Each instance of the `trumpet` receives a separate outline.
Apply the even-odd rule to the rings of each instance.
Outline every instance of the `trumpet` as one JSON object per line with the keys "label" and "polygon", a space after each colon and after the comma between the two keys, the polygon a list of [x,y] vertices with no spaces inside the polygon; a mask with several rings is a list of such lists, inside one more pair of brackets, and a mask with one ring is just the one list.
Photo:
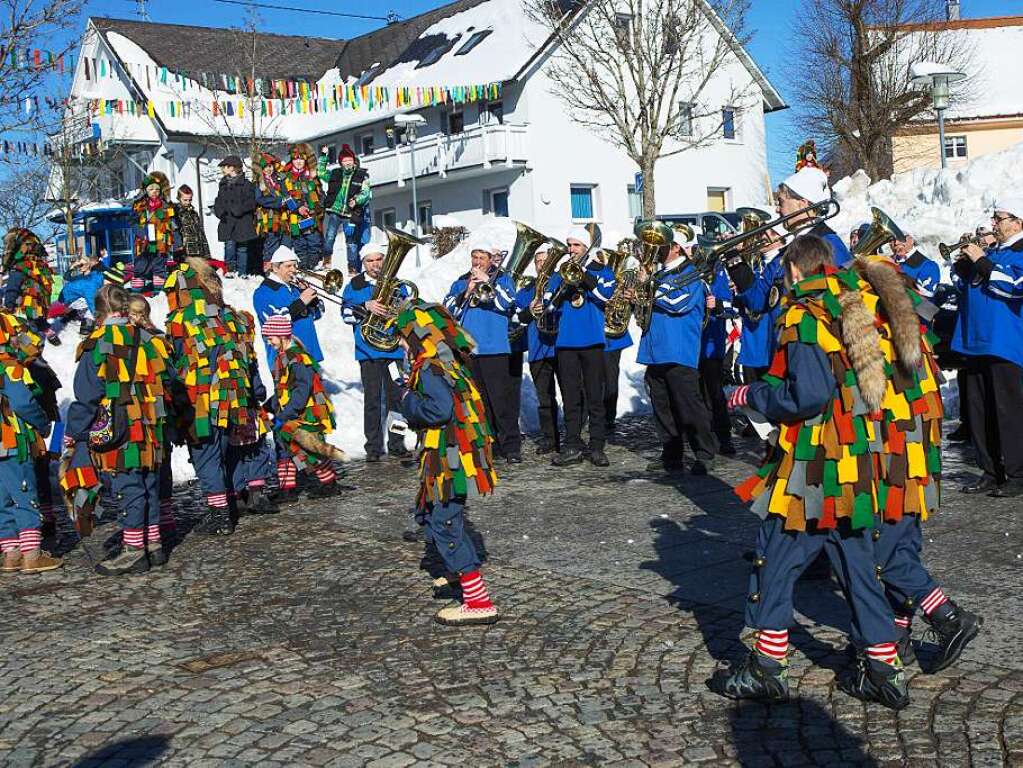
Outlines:
{"label": "trumpet", "polygon": [[339,295],[343,287],[344,281],[344,275],[342,271],[337,269],[332,269],[322,273],[299,268],[294,284],[301,289],[312,288],[321,300],[326,300],[341,306],[342,300]]}
{"label": "trumpet", "polygon": [[980,238],[975,235],[965,234],[960,240],[953,244],[939,243],[938,249],[941,257],[947,261],[955,259],[957,260],[963,257],[963,249],[969,245],[976,245],[983,248]]}

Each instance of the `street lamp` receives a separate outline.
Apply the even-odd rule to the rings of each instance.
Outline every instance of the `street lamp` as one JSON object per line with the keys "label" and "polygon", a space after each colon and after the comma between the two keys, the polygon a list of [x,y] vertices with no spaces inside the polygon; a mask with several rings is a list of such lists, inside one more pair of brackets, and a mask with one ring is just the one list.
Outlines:
{"label": "street lamp", "polygon": [[[417,194],[415,156],[415,143],[418,127],[426,125],[426,119],[420,114],[400,114],[395,116],[394,120],[396,128],[404,128],[405,138],[410,147],[410,155],[412,190],[413,226],[413,235],[419,238],[420,230],[418,218],[419,214]],[[419,246],[415,247],[417,269],[420,265],[420,259]]]}
{"label": "street lamp", "polygon": [[922,88],[929,88],[931,93],[933,107],[938,117],[941,167],[945,169],[947,165],[945,141],[944,111],[948,108],[950,101],[950,84],[966,79],[966,74],[950,68],[946,65],[930,62],[917,62],[912,65],[911,70],[912,85]]}

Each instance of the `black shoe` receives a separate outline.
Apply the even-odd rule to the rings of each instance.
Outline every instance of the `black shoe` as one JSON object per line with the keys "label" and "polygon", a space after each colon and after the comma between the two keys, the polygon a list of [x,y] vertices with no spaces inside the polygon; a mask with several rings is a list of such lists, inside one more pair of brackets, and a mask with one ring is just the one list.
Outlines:
{"label": "black shoe", "polygon": [[272,494],[271,499],[279,505],[297,502],[300,498],[300,490],[295,486],[294,488],[285,489],[281,489]]}
{"label": "black shoe", "polygon": [[601,467],[608,467],[610,463],[602,448],[590,448],[589,459],[594,466]]}
{"label": "black shoe", "polygon": [[95,330],[95,326],[94,322],[82,320],[80,324],[79,329],[79,333],[81,337],[88,337]]}
{"label": "black shoe", "polygon": [[908,628],[897,627],[898,635],[896,643],[898,655],[904,667],[907,667],[917,661],[917,660],[910,632]]}
{"label": "black shoe", "polygon": [[56,347],[61,345],[61,340],[58,334],[54,332],[50,332],[45,335],[46,343]]}
{"label": "black shoe", "polygon": [[138,548],[125,546],[115,555],[95,565],[95,572],[101,575],[114,576],[129,574],[139,574],[148,572],[150,568],[150,561],[145,548]]}
{"label": "black shoe", "polygon": [[246,499],[245,510],[247,514],[261,515],[264,514],[277,514],[279,510],[276,504],[271,500],[269,496],[263,488],[250,488],[246,495]]}
{"label": "black shoe", "polygon": [[413,452],[405,448],[400,448],[402,449],[389,450],[388,454],[391,458],[400,459],[398,460],[408,459],[413,457]]}
{"label": "black shoe", "polygon": [[234,528],[230,518],[230,513],[228,508],[208,507],[206,512],[202,519],[192,528],[193,532],[200,535],[223,536],[232,535]]}
{"label": "black shoe", "polygon": [[577,449],[573,450],[565,449],[558,453],[551,461],[552,466],[563,467],[579,464],[584,461],[584,457],[582,451]]}
{"label": "black shoe", "polygon": [[986,494],[997,489],[1001,485],[996,478],[985,474],[978,480],[971,484],[962,486],[960,490],[965,494]]}
{"label": "black shoe", "polygon": [[402,532],[402,540],[410,543],[420,543],[425,541],[425,532],[423,527],[417,525],[416,529],[407,528]]}
{"label": "black shoe", "polygon": [[680,473],[684,472],[684,463],[680,460],[670,460],[659,459],[649,462],[646,466],[646,471],[651,472],[657,472]]}
{"label": "black shoe", "polygon": [[929,671],[935,672],[944,669],[957,661],[965,648],[977,635],[983,623],[983,618],[961,608],[950,599],[924,619],[931,625],[927,638],[935,640],[940,650],[937,658]]}
{"label": "black shoe", "polygon": [[535,449],[535,454],[539,456],[546,455],[552,453],[557,452],[557,448],[549,442],[544,440],[538,443]]}
{"label": "black shoe", "polygon": [[319,483],[314,487],[307,491],[307,497],[313,499],[321,499],[330,498],[340,494],[341,488],[338,481],[334,480],[326,483]]}
{"label": "black shoe", "polygon": [[708,475],[710,462],[706,462],[696,459],[690,467],[690,474],[696,476],[704,476]]}
{"label": "black shoe", "polygon": [[970,440],[969,431],[964,424],[960,423],[958,427],[947,436],[947,441],[957,443],[966,442]]}
{"label": "black shoe", "polygon": [[515,464],[521,464],[523,460],[522,459],[521,455],[515,454],[517,455],[511,455],[506,458],[506,463],[510,465]]}
{"label": "black shoe", "polygon": [[860,700],[879,703],[893,710],[900,710],[906,707],[910,702],[906,677],[901,661],[897,659],[894,665],[860,656],[857,660],[856,666],[839,677],[838,687],[844,692]]}
{"label": "black shoe", "polygon": [[989,496],[1000,498],[1014,498],[1023,495],[1023,479],[1010,479],[995,489],[989,492]]}
{"label": "black shoe", "polygon": [[731,699],[753,699],[773,701],[784,701],[788,699],[787,665],[763,655],[753,649],[738,667],[732,669],[730,673],[720,674],[711,681],[712,690]]}
{"label": "black shoe", "polygon": [[378,463],[382,461],[382,454],[376,453],[368,453],[365,459],[366,463]]}
{"label": "black shoe", "polygon": [[147,554],[150,565],[154,567],[159,567],[165,565],[168,559],[165,548],[162,541],[160,543],[152,544],[147,544],[146,549]]}

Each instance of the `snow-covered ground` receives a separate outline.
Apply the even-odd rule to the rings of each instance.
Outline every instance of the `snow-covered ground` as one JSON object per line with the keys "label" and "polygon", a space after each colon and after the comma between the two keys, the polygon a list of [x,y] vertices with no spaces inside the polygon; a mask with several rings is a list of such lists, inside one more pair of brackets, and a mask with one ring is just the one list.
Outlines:
{"label": "snow-covered ground", "polygon": [[[843,210],[832,224],[843,237],[858,223],[869,220],[869,206],[878,206],[916,237],[928,254],[937,260],[937,242],[953,242],[964,231],[986,223],[993,198],[1016,187],[1014,176],[1023,165],[1023,143],[1003,152],[978,159],[963,169],[940,171],[914,171],[871,186],[862,173],[835,183],[835,191]],[[339,308],[329,303],[325,315],[316,325],[325,357],[323,368],[325,381],[336,409],[338,428],[330,440],[355,457],[363,456],[362,399],[359,368],[354,358],[353,330],[342,322]],[[435,261],[424,246],[420,255],[421,267],[415,267],[415,252],[409,254],[399,276],[417,283],[422,297],[440,302],[453,282],[468,269],[469,251],[474,241],[494,242],[507,251],[513,244],[516,230],[509,219],[497,219],[481,228],[451,253]],[[649,411],[649,401],[643,386],[644,367],[636,363],[636,345],[622,352],[619,409],[621,414]],[[72,396],[76,326],[72,326],[63,333],[63,346],[47,348],[46,357],[66,384],[61,393],[64,409]],[[261,280],[257,278],[236,278],[226,281],[225,296],[229,304],[252,311],[252,295]],[[536,429],[536,397],[526,369],[520,425],[528,432]],[[173,458],[175,478],[181,480],[194,476],[184,449],[177,449]],[[153,300],[154,321],[161,326],[168,310],[164,297]],[[258,345],[264,380],[270,381],[263,346]],[[618,233],[605,233],[604,241],[617,244]],[[954,396],[948,398],[950,418],[956,415]],[[630,333],[639,340],[635,326]],[[566,233],[551,233],[562,239]]]}

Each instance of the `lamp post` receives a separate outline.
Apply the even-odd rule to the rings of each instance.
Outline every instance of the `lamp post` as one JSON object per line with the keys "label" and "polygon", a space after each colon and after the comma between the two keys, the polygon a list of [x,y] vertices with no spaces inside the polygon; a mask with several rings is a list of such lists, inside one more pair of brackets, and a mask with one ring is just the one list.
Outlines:
{"label": "lamp post", "polygon": [[[410,150],[411,184],[413,216],[413,235],[418,238],[420,234],[418,215],[417,181],[415,159],[415,145],[418,127],[426,124],[426,120],[420,114],[402,114],[395,117],[395,126],[405,128],[405,141],[409,144]],[[415,249],[417,269],[420,265],[420,254],[418,244]]]}
{"label": "lamp post", "polygon": [[941,169],[947,167],[947,161],[945,143],[945,128],[944,113],[950,103],[951,90],[950,85],[966,78],[966,74],[950,68],[946,65],[929,62],[917,62],[912,65],[911,70],[912,84],[922,88],[929,88],[932,100],[932,105],[937,115],[939,131]]}

